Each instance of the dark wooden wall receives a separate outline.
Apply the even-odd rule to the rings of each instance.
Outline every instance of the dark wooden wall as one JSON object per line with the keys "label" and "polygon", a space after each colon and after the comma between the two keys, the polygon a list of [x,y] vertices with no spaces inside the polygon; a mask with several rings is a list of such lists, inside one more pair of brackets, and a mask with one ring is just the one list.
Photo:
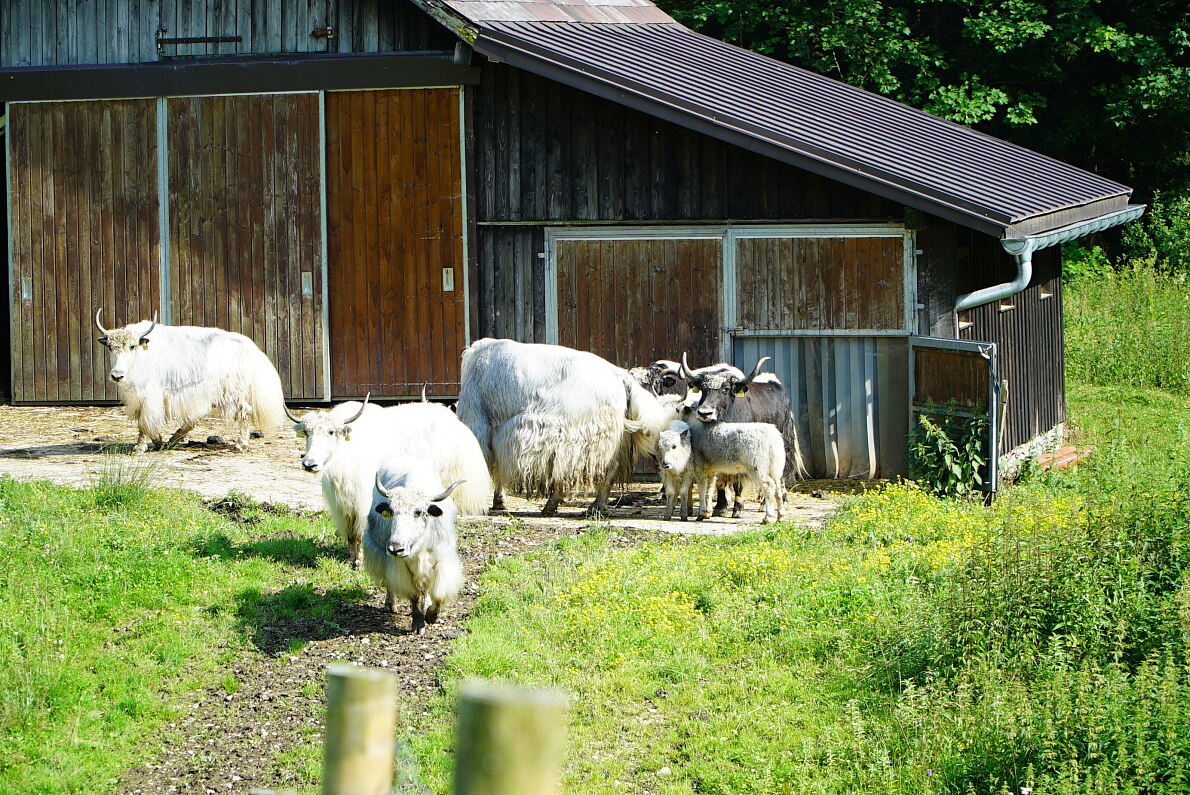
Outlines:
{"label": "dark wooden wall", "polygon": [[178,325],[212,326],[248,335],[269,357],[278,369],[287,398],[323,399],[327,394],[324,340],[318,102],[317,94],[268,95],[172,98],[167,103],[171,323]]}
{"label": "dark wooden wall", "polygon": [[[1033,259],[1034,275],[1030,287],[1012,298],[978,307],[963,315],[961,319],[974,323],[960,333],[963,339],[995,342],[997,346],[1000,379],[1008,382],[1006,419],[1001,450],[1006,452],[1065,421],[1066,417],[1064,374],[1060,249],[1053,247],[1036,252]],[[962,293],[1010,280],[1016,275],[1015,262],[995,239],[962,229],[958,235],[958,290]],[[1015,307],[1004,311],[1000,310],[1001,305]]]}
{"label": "dark wooden wall", "polygon": [[[459,100],[458,89],[417,89],[389,91],[330,92],[327,96],[327,214],[333,396],[342,397],[416,396],[424,383],[432,396],[458,393],[460,356],[465,343],[465,288],[462,269],[463,243]],[[454,290],[444,289],[443,268],[453,269]]]}
{"label": "dark wooden wall", "polygon": [[905,211],[894,203],[775,161],[506,65],[487,63],[473,99],[473,141],[471,180],[478,225],[478,290],[472,335],[510,337],[526,341],[544,341],[544,282],[536,254],[543,252],[545,226],[596,223],[667,225],[686,223],[736,221],[791,222],[860,220],[901,221]]}
{"label": "dark wooden wall", "polygon": [[[54,103],[8,105],[8,133],[11,137],[12,312],[11,333],[13,400],[37,402],[72,402],[114,400],[119,396],[108,378],[108,352],[96,342],[92,320],[98,307],[104,309],[103,322],[109,327],[150,318],[161,300],[157,170],[144,164],[156,164],[156,104],[151,100],[126,100],[106,103]],[[30,286],[29,299],[24,298],[24,280]]]}
{"label": "dark wooden wall", "polygon": [[[405,0],[144,0],[3,0],[0,4],[0,67],[154,62],[177,57],[293,53],[349,53],[452,49],[457,38]],[[167,37],[239,36],[240,42],[166,45],[158,53],[156,31],[165,27]],[[312,30],[330,27],[335,32],[332,38],[312,36]]]}

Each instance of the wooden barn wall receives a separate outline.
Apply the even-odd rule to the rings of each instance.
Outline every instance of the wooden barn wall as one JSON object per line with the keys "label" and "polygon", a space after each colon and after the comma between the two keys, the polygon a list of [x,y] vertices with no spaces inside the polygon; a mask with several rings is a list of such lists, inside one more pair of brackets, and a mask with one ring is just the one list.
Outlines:
{"label": "wooden barn wall", "polygon": [[[330,300],[332,392],[335,397],[416,396],[425,383],[431,396],[458,394],[460,355],[466,340],[465,317],[466,296],[462,269],[463,237],[459,101],[458,89],[423,89],[415,90],[334,92],[327,94],[327,211]],[[445,289],[443,268],[453,269],[454,289]]]}
{"label": "wooden barn wall", "polygon": [[[1064,374],[1060,248],[1042,249],[1034,255],[1034,278],[1029,288],[1010,299],[977,307],[961,317],[974,324],[962,331],[961,338],[997,343],[1000,380],[1008,382],[1006,420],[1000,452],[1006,452],[1051,429],[1066,419]],[[1016,272],[1014,260],[1003,251],[997,240],[972,232],[960,231],[958,249],[958,288],[961,293],[1011,280]],[[1009,304],[1016,308],[1000,312],[1000,306]]]}
{"label": "wooden barn wall", "polygon": [[[353,53],[452,49],[457,39],[406,0],[228,0],[205,2],[201,0],[1,0],[0,5],[0,66],[7,67],[156,62],[174,57],[291,53]],[[159,54],[156,41],[158,28],[165,28],[164,37],[241,37],[239,42],[164,45]],[[330,38],[312,35],[313,30],[330,27],[335,34]]]}
{"label": "wooden barn wall", "polygon": [[[487,63],[473,101],[475,139],[471,182],[480,226],[478,276],[482,283],[475,322],[478,334],[508,336],[527,341],[541,341],[544,279],[534,278],[545,226],[596,223],[663,225],[718,221],[903,220],[902,206],[759,155],[503,64]],[[513,309],[507,298],[517,295],[526,307]]]}
{"label": "wooden barn wall", "polygon": [[318,100],[317,94],[268,95],[178,98],[168,100],[170,287],[171,322],[176,325],[212,326],[248,335],[269,357],[278,369],[287,398],[320,399],[327,395],[324,346]]}
{"label": "wooden barn wall", "polygon": [[119,399],[115,387],[108,378],[108,352],[97,343],[92,318],[102,306],[104,324],[110,327],[151,317],[160,300],[160,266],[157,177],[155,169],[144,165],[156,163],[155,101],[127,100],[104,103],[9,104],[8,133],[11,137],[11,335],[13,400],[37,402],[87,402]]}

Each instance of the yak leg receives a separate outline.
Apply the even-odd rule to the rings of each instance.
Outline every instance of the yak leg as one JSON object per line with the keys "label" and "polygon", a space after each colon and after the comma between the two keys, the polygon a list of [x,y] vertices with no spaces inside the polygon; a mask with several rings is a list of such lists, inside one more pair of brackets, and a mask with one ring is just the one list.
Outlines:
{"label": "yak leg", "polygon": [[150,440],[155,444],[161,445],[161,429],[165,422],[164,396],[159,393],[143,396],[138,416],[138,440],[130,452],[134,454],[145,452],[148,448]]}
{"label": "yak leg", "polygon": [[588,508],[584,515],[588,518],[603,518],[607,513],[607,505],[610,492],[615,473],[614,468],[607,473],[603,482],[598,488],[595,499]]}
{"label": "yak leg", "polygon": [[386,591],[385,607],[389,612],[393,613],[397,612],[396,600],[392,591]]}
{"label": "yak leg", "polygon": [[700,484],[700,505],[698,514],[696,518],[700,520],[710,518],[711,514],[710,505],[710,493],[714,484],[716,479],[712,477],[702,480]]}
{"label": "yak leg", "polygon": [[726,489],[727,481],[721,478],[721,483],[716,490],[716,498],[712,516],[720,517],[726,513],[727,506]]}
{"label": "yak leg", "polygon": [[739,518],[743,509],[743,498],[744,480],[738,477],[730,481],[733,492],[733,504],[731,518]]}
{"label": "yak leg", "polygon": [[410,599],[410,603],[412,618],[412,632],[415,634],[424,634],[426,630],[425,623],[425,615],[419,603],[419,599]]}
{"label": "yak leg", "polygon": [[681,482],[679,486],[679,495],[682,501],[681,511],[680,515],[681,521],[687,521],[692,508],[693,490],[693,479],[691,475],[686,475]]}
{"label": "yak leg", "polygon": [[180,442],[184,441],[186,436],[192,431],[196,424],[197,423],[191,422],[179,428],[170,438],[165,445],[167,447],[171,447]]}
{"label": "yak leg", "polygon": [[541,513],[542,516],[551,516],[555,515],[564,497],[564,493],[560,486],[555,486],[550,496],[543,507]]}
{"label": "yak leg", "polygon": [[506,510],[505,501],[502,484],[497,481],[494,484],[493,499],[491,509],[493,511],[502,511]]}

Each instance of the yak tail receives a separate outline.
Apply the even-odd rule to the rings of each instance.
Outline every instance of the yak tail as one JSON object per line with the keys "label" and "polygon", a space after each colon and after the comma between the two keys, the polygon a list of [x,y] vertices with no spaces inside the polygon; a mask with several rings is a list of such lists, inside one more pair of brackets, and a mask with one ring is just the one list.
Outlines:
{"label": "yak tail", "polygon": [[795,416],[790,411],[782,433],[786,455],[783,477],[783,481],[786,486],[790,486],[799,481],[806,479],[809,475],[804,456],[798,431],[798,423]]}
{"label": "yak tail", "polygon": [[452,496],[459,514],[464,515],[478,516],[486,514],[492,500],[492,486],[489,472],[485,459],[477,448],[469,449],[458,449],[450,467],[450,472],[445,474],[444,481],[465,480],[454,491]]}
{"label": "yak tail", "polygon": [[282,384],[279,376],[273,364],[263,352],[259,352],[259,360],[248,367],[249,391],[248,398],[252,408],[255,425],[262,433],[268,434],[287,422]]}

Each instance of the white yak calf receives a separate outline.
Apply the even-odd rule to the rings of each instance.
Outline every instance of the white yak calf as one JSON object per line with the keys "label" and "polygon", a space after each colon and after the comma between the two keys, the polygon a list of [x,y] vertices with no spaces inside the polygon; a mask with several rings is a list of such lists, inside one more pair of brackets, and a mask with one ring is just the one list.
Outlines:
{"label": "white yak calf", "polygon": [[665,499],[664,519],[668,520],[672,518],[677,500],[681,500],[680,519],[686,522],[690,511],[690,496],[693,473],[691,466],[692,452],[688,436],[689,426],[684,421],[674,421],[659,437],[657,453],[658,467]]}
{"label": "white yak calf", "polygon": [[[689,478],[699,486],[700,506],[698,518],[705,519],[711,515],[710,493],[718,477],[742,475],[756,485],[764,504],[764,522],[779,521],[782,517],[784,490],[782,476],[785,465],[785,445],[781,432],[770,423],[694,422],[678,435],[682,445],[688,445],[690,452]],[[684,510],[689,511],[690,494],[686,490]]]}
{"label": "white yak calf", "polygon": [[411,457],[386,458],[377,471],[364,548],[364,558],[367,571],[377,583],[386,589],[386,608],[396,613],[399,598],[408,601],[411,608],[413,633],[424,634],[426,623],[435,623],[444,609],[457,597],[463,582],[462,564],[458,554],[455,524],[456,508],[449,496],[460,484],[459,480],[444,489],[437,475],[424,463]]}
{"label": "white yak calf", "polygon": [[109,376],[117,385],[128,416],[138,424],[138,439],[130,452],[134,454],[146,451],[150,442],[161,447],[164,434],[173,431],[165,446],[182,441],[195,425],[214,410],[238,428],[233,448],[246,450],[252,424],[267,434],[284,422],[285,412],[281,381],[270,359],[246,336],[216,328],[163,325],[146,320],[109,330],[100,325],[101,308],[95,315],[95,324],[101,335],[97,340],[111,351],[112,364]]}

